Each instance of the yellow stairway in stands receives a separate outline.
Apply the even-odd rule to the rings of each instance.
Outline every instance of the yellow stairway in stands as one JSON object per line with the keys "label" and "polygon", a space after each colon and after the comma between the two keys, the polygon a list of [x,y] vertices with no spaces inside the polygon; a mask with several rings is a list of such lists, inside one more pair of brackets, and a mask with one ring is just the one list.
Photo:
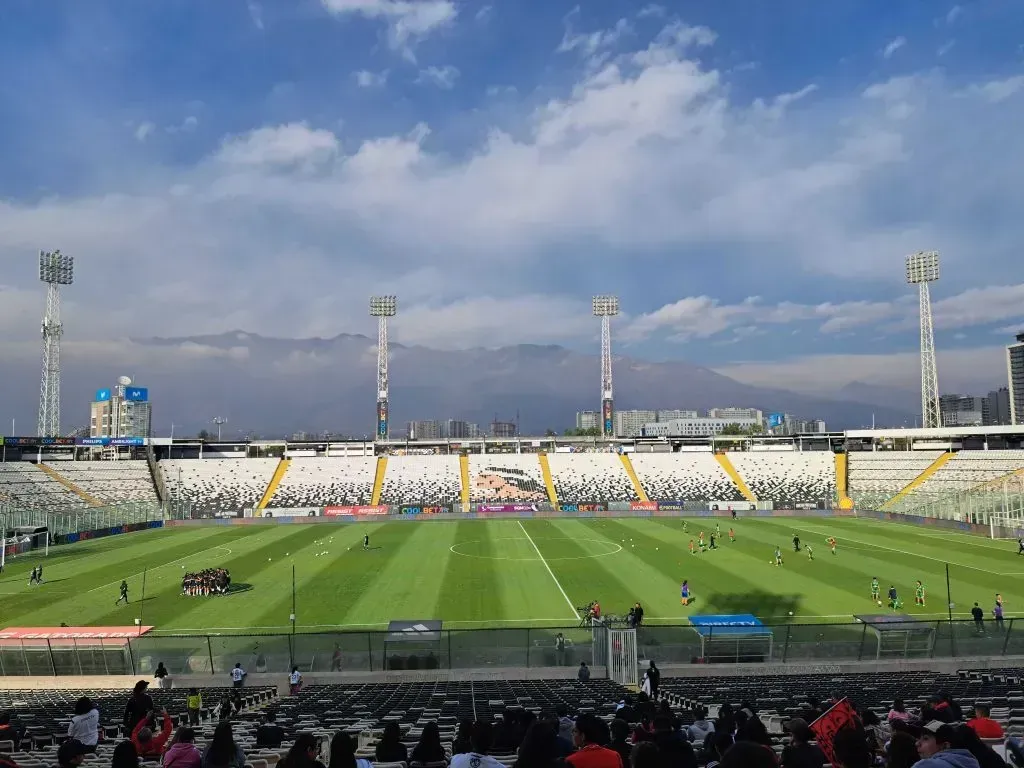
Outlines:
{"label": "yellow stairway in stands", "polygon": [[848,492],[848,458],[846,453],[837,453],[834,455],[836,484],[836,493],[839,509],[848,510],[854,508],[854,502],[850,498]]}
{"label": "yellow stairway in stands", "polygon": [[[290,465],[291,459],[286,458],[282,458],[279,463],[257,507],[258,511],[264,510],[269,505]],[[262,516],[261,512],[258,516]]]}
{"label": "yellow stairway in stands", "polygon": [[377,465],[371,500],[371,505],[376,506],[380,505],[380,500],[387,467],[387,456],[380,456],[377,460]]}
{"label": "yellow stairway in stands", "polygon": [[461,480],[461,503],[467,506],[470,502],[470,482],[471,484],[468,455],[462,454],[459,457]]}
{"label": "yellow stairway in stands", "polygon": [[734,466],[726,453],[715,453],[715,458],[723,469],[732,480],[745,499],[750,502],[758,501]]}
{"label": "yellow stairway in stands", "polygon": [[917,477],[912,481],[897,494],[886,502],[880,506],[882,510],[888,510],[923,484],[942,467],[956,455],[953,451],[942,454]]}
{"label": "yellow stairway in stands", "polygon": [[635,492],[641,502],[648,502],[649,499],[639,480],[628,454],[623,453],[618,455],[633,486]]}
{"label": "yellow stairway in stands", "polygon": [[557,505],[559,504],[547,454],[543,452],[539,454],[539,460],[543,478],[549,500],[552,505]]}
{"label": "yellow stairway in stands", "polygon": [[86,492],[76,484],[61,475],[54,469],[41,462],[36,465],[39,469],[87,503],[89,506],[96,507],[103,506],[103,503]]}

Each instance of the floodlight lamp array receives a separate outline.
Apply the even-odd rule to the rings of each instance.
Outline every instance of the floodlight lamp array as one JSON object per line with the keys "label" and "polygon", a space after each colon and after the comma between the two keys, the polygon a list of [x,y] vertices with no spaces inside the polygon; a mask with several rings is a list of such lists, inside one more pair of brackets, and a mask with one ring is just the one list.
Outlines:
{"label": "floodlight lamp array", "polygon": [[74,257],[61,254],[59,250],[52,252],[41,251],[39,255],[39,280],[47,284],[68,285],[73,284],[74,270]]}
{"label": "floodlight lamp array", "polygon": [[593,314],[598,317],[613,316],[618,315],[619,311],[619,300],[617,296],[605,295],[593,296],[592,304]]}
{"label": "floodlight lamp array", "polygon": [[371,296],[370,301],[369,315],[375,317],[391,317],[396,315],[397,309],[397,299],[393,294],[388,296]]}
{"label": "floodlight lamp array", "polygon": [[906,279],[909,284],[919,284],[937,281],[940,276],[939,254],[934,251],[923,251],[906,256]]}

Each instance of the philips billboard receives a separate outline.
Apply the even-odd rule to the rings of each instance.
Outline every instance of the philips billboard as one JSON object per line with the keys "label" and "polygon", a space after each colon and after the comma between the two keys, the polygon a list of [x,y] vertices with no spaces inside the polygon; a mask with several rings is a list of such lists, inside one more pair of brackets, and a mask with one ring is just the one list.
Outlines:
{"label": "philips billboard", "polygon": [[148,402],[148,388],[134,387],[125,387],[124,399],[128,401],[137,402]]}

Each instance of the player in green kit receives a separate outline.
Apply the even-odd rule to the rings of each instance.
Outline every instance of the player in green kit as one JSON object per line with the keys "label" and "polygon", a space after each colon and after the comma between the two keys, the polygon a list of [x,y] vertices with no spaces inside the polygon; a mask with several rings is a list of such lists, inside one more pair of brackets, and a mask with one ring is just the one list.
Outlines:
{"label": "player in green kit", "polygon": [[880,598],[880,588],[879,581],[877,577],[873,577],[871,581],[871,599],[877,603]]}
{"label": "player in green kit", "polygon": [[809,561],[813,561],[814,559],[813,549],[810,544],[806,544],[804,547],[807,553]]}
{"label": "player in green kit", "polygon": [[915,586],[915,605],[925,607],[925,587],[919,579]]}

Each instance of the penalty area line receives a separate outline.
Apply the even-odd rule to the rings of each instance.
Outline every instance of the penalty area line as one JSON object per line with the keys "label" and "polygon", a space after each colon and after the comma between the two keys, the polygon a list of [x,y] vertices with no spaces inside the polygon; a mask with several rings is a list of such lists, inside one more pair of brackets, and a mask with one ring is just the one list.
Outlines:
{"label": "penalty area line", "polygon": [[579,616],[573,603],[570,599],[558,580],[547,561],[542,554],[534,541],[525,528],[520,520],[517,522],[523,533],[534,549],[538,557],[548,572],[566,602],[570,607],[574,621],[580,617]]}

